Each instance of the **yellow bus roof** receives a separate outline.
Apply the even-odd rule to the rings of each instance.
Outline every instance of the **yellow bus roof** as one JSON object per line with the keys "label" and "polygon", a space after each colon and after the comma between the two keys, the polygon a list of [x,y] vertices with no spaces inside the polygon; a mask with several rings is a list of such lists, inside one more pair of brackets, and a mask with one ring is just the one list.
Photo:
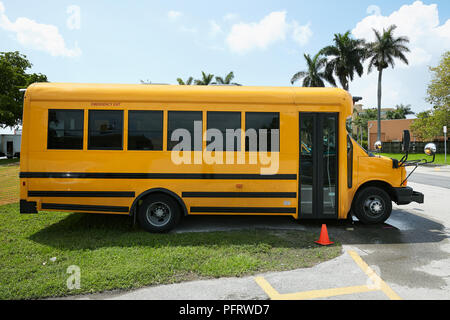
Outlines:
{"label": "yellow bus roof", "polygon": [[129,84],[90,84],[68,83],[35,83],[27,88],[26,97],[32,101],[81,101],[116,102],[161,102],[224,103],[269,104],[302,105],[352,105],[352,98],[348,92],[338,88],[317,88],[283,87],[241,86],[205,86],[157,85]]}

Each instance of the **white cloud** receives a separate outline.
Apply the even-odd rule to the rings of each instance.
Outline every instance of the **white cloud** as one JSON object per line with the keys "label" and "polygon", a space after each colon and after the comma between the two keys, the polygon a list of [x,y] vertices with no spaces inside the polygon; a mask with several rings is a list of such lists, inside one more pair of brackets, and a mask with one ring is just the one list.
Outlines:
{"label": "white cloud", "polygon": [[76,44],[74,49],[67,49],[64,39],[56,26],[38,23],[33,20],[23,17],[17,18],[15,22],[11,22],[5,13],[5,8],[2,2],[0,2],[0,28],[14,34],[17,41],[22,45],[26,47],[46,52],[54,56],[76,57],[81,55],[81,51],[77,44]]}
{"label": "white cloud", "polygon": [[209,21],[210,27],[209,35],[212,37],[214,37],[223,32],[220,26],[221,25],[218,25],[216,21],[212,20]]}
{"label": "white cloud", "polygon": [[312,36],[312,31],[310,27],[311,24],[309,23],[306,25],[300,26],[295,20],[293,23],[293,34],[292,36],[295,42],[296,41],[299,45],[303,46],[307,44]]}
{"label": "white cloud", "polygon": [[179,18],[183,15],[182,12],[176,11],[169,11],[168,14],[168,18],[173,21],[177,20]]}
{"label": "white cloud", "polygon": [[409,46],[411,53],[405,55],[410,61],[410,66],[423,65],[430,62],[433,55],[442,53],[446,48],[450,48],[450,19],[443,25],[439,27],[439,18],[437,4],[425,5],[421,1],[417,1],[412,4],[402,6],[399,10],[395,11],[389,16],[375,15],[368,16],[358,23],[352,31],[354,37],[363,38],[369,41],[374,41],[374,35],[373,28],[380,31],[384,28],[386,28],[393,24],[397,25],[394,35],[408,37],[410,41]]}
{"label": "white cloud", "polygon": [[[373,28],[380,31],[394,24],[398,27],[394,32],[394,36],[407,36],[411,42],[407,45],[411,51],[405,54],[409,61],[409,66],[397,60],[394,71],[390,68],[384,71],[382,84],[383,90],[382,103],[383,107],[390,107],[400,103],[411,104],[413,111],[420,111],[429,105],[424,101],[427,86],[430,80],[428,65],[436,65],[444,51],[450,50],[450,19],[440,25],[438,8],[436,4],[426,5],[419,0],[409,5],[404,5],[389,15],[383,16],[376,10],[371,10],[372,14],[359,21],[351,32],[355,37],[373,41],[374,37]],[[371,74],[356,79],[350,86],[353,94],[364,97],[363,103],[368,107],[375,107],[377,103],[377,73],[375,69]]]}
{"label": "white cloud", "polygon": [[271,13],[258,22],[246,23],[241,22],[233,25],[230,32],[226,38],[226,42],[231,51],[236,53],[243,54],[255,49],[263,50],[275,43],[285,40],[288,32],[293,32],[292,37],[295,41],[302,45],[306,44],[309,40],[312,34],[309,24],[301,27],[296,20],[289,24],[286,20],[286,11],[278,11]]}
{"label": "white cloud", "polygon": [[285,39],[288,26],[286,20],[286,11],[281,11],[279,12],[272,12],[257,23],[239,23],[233,25],[231,31],[226,40],[227,43],[232,52],[245,53],[255,48],[261,49],[265,49],[272,43]]}

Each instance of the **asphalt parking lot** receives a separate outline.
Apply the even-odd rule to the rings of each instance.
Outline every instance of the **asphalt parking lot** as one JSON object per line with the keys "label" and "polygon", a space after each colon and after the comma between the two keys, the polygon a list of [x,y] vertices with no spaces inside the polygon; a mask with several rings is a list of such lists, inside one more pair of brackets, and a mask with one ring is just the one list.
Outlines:
{"label": "asphalt parking lot", "polygon": [[[420,168],[416,171],[421,176],[412,176],[408,185],[425,194],[425,204],[414,203],[404,206],[393,205],[393,212],[389,220],[383,225],[367,226],[361,224],[357,221],[326,221],[331,241],[336,240],[343,244],[343,254],[339,257],[311,268],[269,273],[243,278],[227,278],[196,281],[138,289],[129,292],[107,293],[76,297],[80,299],[251,299],[387,299],[448,299],[450,295],[450,207],[447,202],[450,197],[450,186],[445,187],[450,180],[450,168]],[[192,216],[183,220],[175,232],[195,232],[252,228],[264,228],[308,230],[319,234],[322,221],[303,221],[299,223],[288,217],[221,217]]]}

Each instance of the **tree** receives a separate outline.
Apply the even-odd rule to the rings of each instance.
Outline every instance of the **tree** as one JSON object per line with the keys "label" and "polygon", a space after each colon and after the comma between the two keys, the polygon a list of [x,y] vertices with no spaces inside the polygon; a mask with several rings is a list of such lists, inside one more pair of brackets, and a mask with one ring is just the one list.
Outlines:
{"label": "tree", "polygon": [[359,129],[358,130],[357,134],[357,138],[358,140],[361,135],[361,130],[362,132],[362,138],[361,145],[365,146],[364,145],[364,140],[365,140],[367,144],[367,140],[368,122],[377,119],[377,111],[376,107],[371,109],[364,109],[362,112],[358,113],[356,109],[354,110],[355,116],[355,118],[352,124],[354,126]]}
{"label": "tree", "polygon": [[179,85],[192,85],[194,79],[192,78],[194,77],[189,77],[186,82],[182,80],[184,79],[180,78],[177,78],[177,81]]}
{"label": "tree", "polygon": [[396,105],[395,110],[391,110],[386,113],[386,118],[390,120],[397,119],[406,119],[407,114],[408,115],[412,115],[415,113],[411,110],[411,106],[409,104],[407,105],[399,104],[401,105]]}
{"label": "tree", "polygon": [[[318,53],[311,59],[310,54],[303,54],[307,64],[307,70],[298,72],[294,74],[291,80],[291,84],[294,84],[297,80],[303,79],[302,87],[325,87],[326,76],[324,69],[326,65],[327,59],[323,57]],[[335,86],[334,79],[329,79],[333,82],[330,83]]]}
{"label": "tree", "polygon": [[219,77],[217,76],[215,77],[216,81],[214,84],[227,85],[235,85],[240,86],[242,85],[234,82],[232,82],[234,78],[234,74],[235,73],[231,72],[229,74],[224,77],[226,78]]}
{"label": "tree", "polygon": [[350,35],[350,31],[348,31],[344,34],[334,34],[334,45],[328,46],[322,49],[320,53],[328,57],[329,59],[326,65],[325,73],[328,81],[331,83],[335,83],[334,76],[337,77],[344,90],[349,90],[349,84],[354,78],[355,73],[361,77],[364,71],[362,63],[364,60],[366,51],[365,48],[365,41],[360,39],[353,39]]}
{"label": "tree", "polygon": [[426,141],[426,140],[430,141],[436,138],[436,137],[443,136],[443,126],[450,127],[450,112],[449,108],[437,107],[432,110],[428,110],[417,114],[417,119],[410,125],[411,129],[414,135]]}
{"label": "tree", "polygon": [[213,84],[213,80],[214,76],[213,74],[206,74],[206,73],[202,71],[202,79],[196,80],[195,79],[195,84],[198,85],[208,85]]}
{"label": "tree", "polygon": [[429,68],[433,75],[431,82],[428,87],[427,93],[428,95],[426,99],[431,104],[436,107],[443,106],[450,106],[450,51],[448,51],[443,54],[440,62],[438,66]]}
{"label": "tree", "polygon": [[0,52],[0,128],[12,127],[20,124],[22,119],[23,102],[24,94],[18,90],[23,89],[36,82],[47,82],[47,77],[42,74],[37,74],[35,73],[29,74],[25,71],[33,66],[32,65],[25,56],[16,51],[14,52]]}
{"label": "tree", "polygon": [[377,136],[378,140],[381,140],[381,108],[382,86],[381,88],[383,70],[391,66],[393,69],[395,65],[395,58],[399,59],[406,64],[409,63],[404,53],[410,51],[406,44],[410,42],[407,37],[394,37],[393,33],[396,28],[396,25],[391,25],[386,31],[384,28],[382,33],[378,32],[377,30],[373,29],[376,39],[374,42],[367,44],[367,54],[366,56],[369,60],[368,73],[372,71],[374,67],[378,70],[378,90],[377,94],[378,104],[378,129]]}
{"label": "tree", "polygon": [[430,70],[433,74],[431,82],[428,87],[426,100],[434,105],[433,106],[432,110],[425,111],[418,114],[416,119],[411,126],[412,132],[417,136],[425,140],[431,140],[436,137],[443,135],[443,126],[450,127],[450,51],[448,51],[443,54],[441,61],[437,67],[431,67]]}
{"label": "tree", "polygon": [[436,134],[435,130],[433,130],[432,119],[430,110],[422,112],[421,112],[417,114],[417,119],[412,123],[410,127],[413,134],[417,137],[424,140],[432,140]]}

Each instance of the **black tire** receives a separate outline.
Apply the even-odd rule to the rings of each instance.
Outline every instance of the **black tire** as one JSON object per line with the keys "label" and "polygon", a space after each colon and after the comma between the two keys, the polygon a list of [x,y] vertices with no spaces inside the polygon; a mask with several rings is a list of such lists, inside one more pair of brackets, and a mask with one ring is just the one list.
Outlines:
{"label": "black tire", "polygon": [[390,216],[392,211],[392,204],[391,199],[387,192],[377,187],[368,187],[358,192],[352,206],[352,210],[355,215],[362,223],[367,224],[377,224],[385,222]]}
{"label": "black tire", "polygon": [[154,194],[156,195],[151,195],[145,198],[143,202],[139,207],[138,216],[137,216],[140,226],[149,232],[156,233],[162,233],[167,232],[174,228],[179,221],[181,214],[179,204],[171,197],[164,194]]}

